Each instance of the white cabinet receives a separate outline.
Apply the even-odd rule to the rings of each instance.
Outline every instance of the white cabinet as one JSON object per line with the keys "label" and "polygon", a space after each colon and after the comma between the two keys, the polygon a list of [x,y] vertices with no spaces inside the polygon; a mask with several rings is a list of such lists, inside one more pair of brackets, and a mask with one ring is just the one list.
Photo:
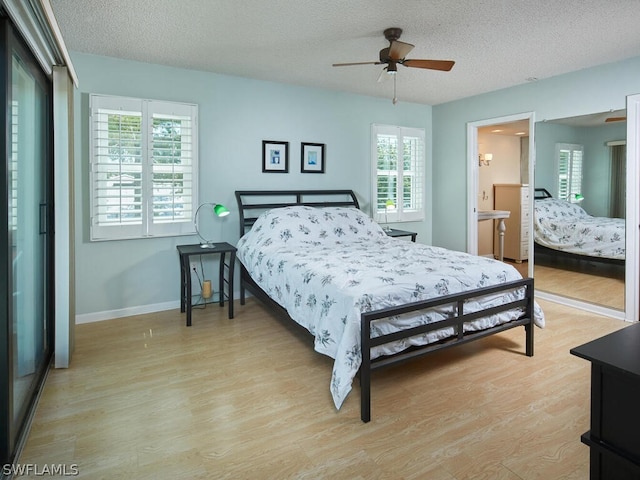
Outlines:
{"label": "white cabinet", "polygon": [[[509,218],[504,220],[506,228],[504,240],[504,258],[521,262],[528,259],[529,237],[529,206],[530,202],[528,185],[518,184],[494,184],[494,210],[507,210],[511,212]],[[498,239],[496,234],[494,237],[494,255],[498,257]]]}

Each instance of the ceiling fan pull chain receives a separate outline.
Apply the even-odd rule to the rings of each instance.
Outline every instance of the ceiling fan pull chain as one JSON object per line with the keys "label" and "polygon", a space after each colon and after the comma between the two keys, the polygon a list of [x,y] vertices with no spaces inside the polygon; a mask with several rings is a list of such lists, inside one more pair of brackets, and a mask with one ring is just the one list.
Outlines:
{"label": "ceiling fan pull chain", "polygon": [[393,84],[394,90],[392,103],[395,105],[397,102],[396,87],[397,75],[393,75]]}

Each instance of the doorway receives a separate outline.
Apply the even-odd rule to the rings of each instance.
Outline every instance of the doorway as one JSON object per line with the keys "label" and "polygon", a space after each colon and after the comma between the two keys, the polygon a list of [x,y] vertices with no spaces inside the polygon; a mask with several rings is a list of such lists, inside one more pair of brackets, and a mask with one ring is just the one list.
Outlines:
{"label": "doorway", "polygon": [[[528,146],[533,143],[533,130],[534,116],[533,112],[518,114],[469,123],[467,131],[468,159],[468,196],[467,252],[477,255],[496,256],[499,249],[499,235],[494,224],[495,220],[478,221],[486,215],[478,215],[478,211],[510,211],[510,218],[503,220],[509,234],[505,232],[506,258],[515,261],[523,276],[532,276],[531,268],[527,261],[530,256],[530,247],[528,243],[528,234],[531,230],[531,202],[527,199],[532,197],[532,184],[534,161],[534,149]],[[512,195],[520,196],[526,194],[525,201],[506,209],[505,205],[512,205]],[[502,200],[496,203],[496,191]]]}

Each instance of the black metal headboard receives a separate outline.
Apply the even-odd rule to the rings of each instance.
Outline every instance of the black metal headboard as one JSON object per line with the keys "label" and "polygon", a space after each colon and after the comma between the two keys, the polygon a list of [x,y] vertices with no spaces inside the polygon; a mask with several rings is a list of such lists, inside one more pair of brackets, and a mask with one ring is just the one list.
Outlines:
{"label": "black metal headboard", "polygon": [[261,213],[270,209],[298,205],[318,207],[335,207],[339,206],[359,208],[359,204],[355,194],[352,190],[269,190],[261,191],[235,191],[240,220],[240,238],[244,235],[253,225]]}
{"label": "black metal headboard", "polygon": [[534,198],[535,200],[539,199],[552,198],[552,195],[544,188],[535,188],[534,194]]}

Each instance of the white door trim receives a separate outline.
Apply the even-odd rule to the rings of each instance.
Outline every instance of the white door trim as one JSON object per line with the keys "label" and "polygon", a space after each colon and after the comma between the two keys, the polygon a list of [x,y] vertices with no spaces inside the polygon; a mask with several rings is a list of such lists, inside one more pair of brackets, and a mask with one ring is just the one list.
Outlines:
{"label": "white door trim", "polygon": [[630,321],[639,321],[640,294],[638,281],[640,270],[638,254],[640,219],[640,182],[639,178],[640,172],[639,164],[640,158],[640,94],[627,96],[627,140],[626,183],[627,187],[626,204],[626,242],[625,265],[625,320]]}

